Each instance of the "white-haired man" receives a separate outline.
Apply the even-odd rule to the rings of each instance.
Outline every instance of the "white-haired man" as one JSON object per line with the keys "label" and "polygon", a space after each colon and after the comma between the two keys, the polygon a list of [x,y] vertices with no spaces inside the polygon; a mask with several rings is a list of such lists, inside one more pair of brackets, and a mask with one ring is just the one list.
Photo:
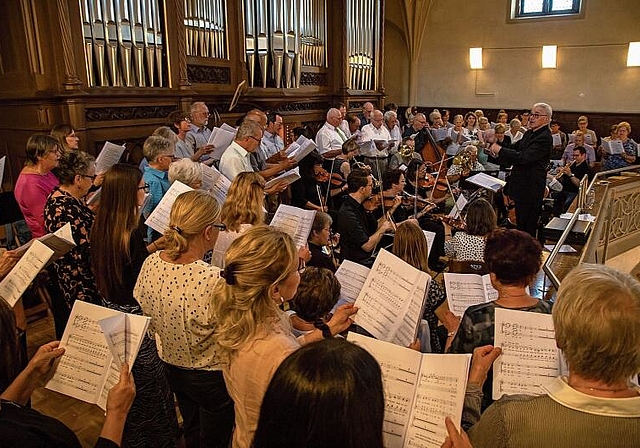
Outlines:
{"label": "white-haired man", "polygon": [[334,158],[342,154],[342,145],[347,139],[347,137],[339,127],[342,121],[342,116],[339,110],[335,108],[330,108],[326,115],[326,122],[319,130],[316,135],[315,141],[319,154],[327,161],[333,161]]}

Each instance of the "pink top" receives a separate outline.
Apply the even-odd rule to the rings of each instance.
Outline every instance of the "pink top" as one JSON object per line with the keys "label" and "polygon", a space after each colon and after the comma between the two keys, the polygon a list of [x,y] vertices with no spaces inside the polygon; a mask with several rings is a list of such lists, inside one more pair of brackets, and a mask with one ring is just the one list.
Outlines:
{"label": "pink top", "polygon": [[60,184],[57,178],[52,172],[42,175],[37,173],[27,173],[23,171],[20,174],[16,182],[14,190],[14,194],[27,224],[32,234],[33,239],[46,234],[44,223],[44,208],[48,197],[55,187]]}

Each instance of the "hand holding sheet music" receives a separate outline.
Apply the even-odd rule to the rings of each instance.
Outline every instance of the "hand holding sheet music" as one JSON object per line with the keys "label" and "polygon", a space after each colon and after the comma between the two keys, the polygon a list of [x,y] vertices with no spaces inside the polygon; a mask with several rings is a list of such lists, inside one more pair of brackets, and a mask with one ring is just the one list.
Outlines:
{"label": "hand holding sheet music", "polygon": [[32,240],[33,242],[27,251],[13,268],[0,283],[0,297],[6,301],[10,307],[14,306],[42,268],[46,265],[55,252],[38,240]]}
{"label": "hand holding sheet music", "polygon": [[541,395],[545,392],[539,387],[549,380],[560,375],[560,352],[556,345],[553,322],[551,314],[545,314],[496,308],[495,313],[495,337],[494,346],[502,348],[502,355],[494,362],[493,379],[493,399],[497,400],[505,394]]}

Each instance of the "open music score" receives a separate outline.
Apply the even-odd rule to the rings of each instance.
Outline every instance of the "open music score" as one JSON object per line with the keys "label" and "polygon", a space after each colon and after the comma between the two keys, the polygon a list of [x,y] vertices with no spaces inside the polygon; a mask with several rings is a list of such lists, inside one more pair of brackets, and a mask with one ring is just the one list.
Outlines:
{"label": "open music score", "polygon": [[285,152],[288,158],[293,158],[296,162],[300,163],[303,158],[313,151],[317,147],[314,141],[305,137],[306,136],[300,136],[297,140],[289,145]]}
{"label": "open music score", "polygon": [[349,333],[348,340],[366,349],[381,365],[385,397],[385,414],[383,426],[384,444],[386,448],[420,447],[440,447],[446,436],[445,417],[449,416],[459,426],[461,419],[471,354],[422,354],[413,350],[353,333]]}
{"label": "open music score", "polygon": [[537,313],[496,308],[495,313],[495,337],[494,346],[502,348],[502,354],[495,362],[493,368],[493,399],[497,400],[505,394],[515,394],[538,395],[545,393],[539,386],[560,375],[561,367],[560,351],[556,345],[552,316],[548,314]]}
{"label": "open music score", "polygon": [[292,237],[298,249],[305,246],[312,227],[316,212],[313,210],[305,210],[292,206],[281,204],[276,211],[269,226],[288,234]]}
{"label": "open music score", "polygon": [[207,191],[216,198],[216,199],[221,207],[225,201],[228,194],[228,191],[231,185],[231,181],[223,175],[214,167],[201,163],[202,171],[202,189]]}
{"label": "open music score", "polygon": [[0,283],[0,297],[8,303],[10,307],[14,307],[22,295],[37,275],[47,264],[56,252],[37,239],[32,241],[27,251]]}
{"label": "open music score", "polygon": [[465,310],[470,306],[489,302],[498,298],[498,291],[493,288],[488,273],[482,276],[475,274],[467,274],[445,273],[444,278],[445,286],[449,308],[454,315],[458,316],[462,316]]}
{"label": "open music score", "polygon": [[[53,375],[46,385],[47,388],[93,404],[97,404],[105,411],[108,391],[118,382],[121,362],[126,359],[131,369],[135,361],[150,321],[149,317],[128,314],[80,301],[76,301],[72,310],[60,344],[66,351],[55,364]],[[116,320],[108,319],[105,326],[108,332],[106,336],[99,321],[115,316],[125,316]],[[111,351],[110,344],[117,351],[116,355]],[[109,337],[110,343],[106,342]]]}
{"label": "open music score", "polygon": [[120,159],[125,150],[125,145],[117,145],[110,142],[106,141],[103,147],[99,153],[95,163],[96,165],[95,173],[103,173],[117,163]]}
{"label": "open music score", "polygon": [[299,167],[296,167],[283,173],[271,179],[265,183],[265,189],[270,187],[280,182],[284,182],[288,185],[292,184],[292,183],[301,178],[299,172]]}
{"label": "open music score", "polygon": [[237,132],[236,129],[225,123],[220,128],[214,127],[208,140],[207,144],[215,146],[213,150],[208,156],[214,160],[220,160],[223,154],[233,141]]}
{"label": "open music score", "polygon": [[341,286],[340,296],[338,301],[330,313],[334,314],[338,307],[344,304],[350,304],[355,302],[363,286],[370,271],[370,269],[364,266],[349,260],[344,260],[336,270],[335,275]]}
{"label": "open music score", "polygon": [[179,181],[174,181],[161,200],[145,221],[145,224],[163,235],[169,224],[170,214],[173,204],[179,195],[189,191],[193,191],[193,189]]}
{"label": "open music score", "polygon": [[415,339],[431,277],[427,274],[415,268],[389,252],[382,249],[378,255],[354,304],[360,309],[355,317],[355,322],[377,338],[407,347]]}

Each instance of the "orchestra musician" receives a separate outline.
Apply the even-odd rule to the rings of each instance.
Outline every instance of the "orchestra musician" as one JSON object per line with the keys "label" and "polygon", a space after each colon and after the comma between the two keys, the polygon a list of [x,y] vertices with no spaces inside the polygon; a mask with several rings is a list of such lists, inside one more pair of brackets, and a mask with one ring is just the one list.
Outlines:
{"label": "orchestra musician", "polygon": [[344,201],[338,213],[337,222],[337,229],[341,236],[342,251],[344,258],[367,266],[372,266],[374,260],[371,255],[385,233],[393,230],[392,224],[383,216],[378,220],[371,214],[366,212],[362,204],[364,200],[370,197],[374,188],[374,180],[372,176],[367,170],[359,169],[353,169],[347,180],[348,195],[344,197]]}
{"label": "orchestra musician", "polygon": [[578,193],[579,185],[582,178],[587,175],[590,180],[593,175],[592,171],[587,159],[586,149],[582,146],[578,146],[573,149],[573,161],[559,168],[555,179],[560,181],[562,185],[562,190],[558,192],[554,192],[554,199],[560,203],[562,213],[566,212]]}

